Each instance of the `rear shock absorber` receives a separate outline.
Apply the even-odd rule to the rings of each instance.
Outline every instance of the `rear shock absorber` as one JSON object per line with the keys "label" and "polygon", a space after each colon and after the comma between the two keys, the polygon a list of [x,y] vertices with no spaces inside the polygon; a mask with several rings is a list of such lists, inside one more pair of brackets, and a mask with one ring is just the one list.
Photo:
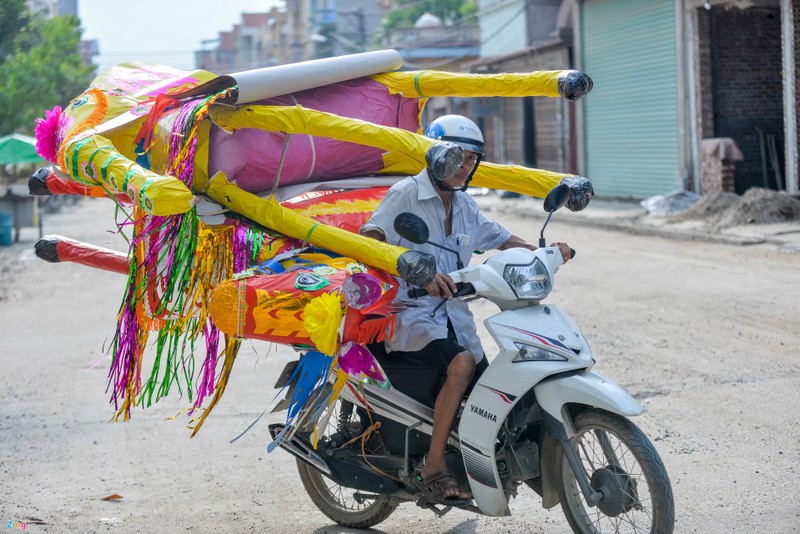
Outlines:
{"label": "rear shock absorber", "polygon": [[350,402],[342,400],[339,407],[339,415],[336,429],[342,444],[352,439],[351,426],[350,428],[354,408],[354,404]]}

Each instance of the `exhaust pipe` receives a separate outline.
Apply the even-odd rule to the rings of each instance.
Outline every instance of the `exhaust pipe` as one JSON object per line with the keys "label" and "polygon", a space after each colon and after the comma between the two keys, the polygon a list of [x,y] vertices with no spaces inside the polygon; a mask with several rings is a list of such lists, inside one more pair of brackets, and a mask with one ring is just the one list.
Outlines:
{"label": "exhaust pipe", "polygon": [[332,472],[326,461],[314,450],[310,443],[305,442],[301,437],[295,435],[288,439],[285,437],[286,428],[284,424],[279,423],[269,425],[269,431],[274,441],[272,447],[276,444],[285,450],[321,472],[332,477]]}

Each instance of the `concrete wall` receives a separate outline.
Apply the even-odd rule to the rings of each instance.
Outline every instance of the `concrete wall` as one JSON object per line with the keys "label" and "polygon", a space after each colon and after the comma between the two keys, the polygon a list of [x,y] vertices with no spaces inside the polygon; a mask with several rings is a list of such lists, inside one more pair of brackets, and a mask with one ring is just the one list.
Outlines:
{"label": "concrete wall", "polygon": [[528,43],[528,33],[527,22],[525,13],[526,5],[523,0],[507,0],[502,2],[496,2],[487,7],[482,6],[479,15],[480,32],[481,34],[480,57],[488,57],[497,56],[524,49]]}
{"label": "concrete wall", "polygon": [[[500,123],[485,117],[483,127],[487,135],[488,159],[499,163],[512,162],[519,164],[526,164],[549,170],[568,172],[574,172],[573,156],[570,151],[570,135],[569,116],[575,104],[567,102],[560,98],[533,97],[533,117],[535,121],[535,147],[536,161],[530,161],[526,158],[525,105],[523,98],[501,98],[499,104]],[[490,72],[529,72],[541,70],[557,70],[569,68],[569,49],[567,45],[558,45],[491,62],[485,62]],[[493,130],[497,127],[502,128],[502,132]],[[532,138],[529,131],[527,138]]]}

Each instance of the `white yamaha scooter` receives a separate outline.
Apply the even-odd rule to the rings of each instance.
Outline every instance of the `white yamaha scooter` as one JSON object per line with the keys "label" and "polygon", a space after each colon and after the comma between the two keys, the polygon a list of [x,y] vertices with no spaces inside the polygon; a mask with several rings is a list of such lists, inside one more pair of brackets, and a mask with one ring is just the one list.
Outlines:
{"label": "white yamaha scooter", "polygon": [[[568,186],[558,186],[545,198],[544,207],[550,213],[542,229],[538,250],[511,249],[500,252],[481,265],[470,266],[449,274],[459,285],[458,298],[487,298],[502,310],[484,322],[500,349],[465,399],[457,426],[449,441],[448,464],[463,490],[471,490],[475,503],[461,507],[488,516],[510,515],[509,502],[523,483],[539,494],[546,509],[560,503],[572,530],[578,533],[629,532],[670,533],[674,525],[674,505],[668,474],[651,441],[627,418],[643,412],[641,405],[619,386],[591,370],[594,360],[586,340],[571,319],[558,306],[542,303],[553,287],[554,275],[563,261],[559,248],[545,247],[544,230],[553,212],[567,201]],[[316,448],[311,445],[310,430],[299,423],[291,439],[280,440],[280,446],[296,456],[301,479],[311,499],[324,514],[345,527],[368,528],[387,518],[401,502],[412,501],[441,515],[451,507],[435,500],[421,483],[422,463],[430,442],[437,373],[387,358],[378,361],[393,385],[388,387],[351,379],[334,405]],[[422,220],[410,213],[400,215],[394,226],[408,241],[427,242],[429,231]],[[282,425],[270,425],[273,438],[286,431]]]}

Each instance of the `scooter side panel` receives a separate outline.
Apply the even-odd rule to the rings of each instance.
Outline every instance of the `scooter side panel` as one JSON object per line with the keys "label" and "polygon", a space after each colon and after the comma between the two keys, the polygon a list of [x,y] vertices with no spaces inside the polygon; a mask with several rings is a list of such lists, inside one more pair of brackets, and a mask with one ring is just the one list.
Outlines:
{"label": "scooter side panel", "polygon": [[516,395],[504,392],[481,383],[483,376],[468,398],[459,426],[459,433],[462,454],[472,493],[476,503],[483,512],[492,516],[501,516],[510,514],[496,465],[495,454],[496,437],[504,420],[517,398]]}
{"label": "scooter side panel", "polygon": [[[387,390],[364,384],[362,393],[356,394],[347,387],[342,390],[341,397],[357,405],[391,419],[406,426],[411,426],[419,423],[416,429],[430,435],[432,431],[433,412],[431,408],[427,407],[398,391],[394,390]],[[366,403],[363,395],[366,395]]]}
{"label": "scooter side panel", "polygon": [[[592,360],[588,346],[572,321],[555,306],[532,306],[527,308],[505,311],[487,320],[485,325],[500,346],[500,351],[479,380],[469,397],[459,425],[459,434],[465,466],[476,503],[486,515],[498,516],[510,514],[506,497],[496,466],[495,447],[497,436],[503,423],[520,397],[548,376],[572,370],[580,370],[591,366]],[[511,362],[519,353],[515,341],[564,355],[567,361]]]}
{"label": "scooter side panel", "polygon": [[549,304],[542,304],[513,310],[508,310],[487,319],[484,323],[502,351],[516,349],[514,342],[519,342],[534,346],[563,355],[571,359],[579,355],[579,359],[591,362],[591,353],[588,343],[570,317],[557,306]]}

